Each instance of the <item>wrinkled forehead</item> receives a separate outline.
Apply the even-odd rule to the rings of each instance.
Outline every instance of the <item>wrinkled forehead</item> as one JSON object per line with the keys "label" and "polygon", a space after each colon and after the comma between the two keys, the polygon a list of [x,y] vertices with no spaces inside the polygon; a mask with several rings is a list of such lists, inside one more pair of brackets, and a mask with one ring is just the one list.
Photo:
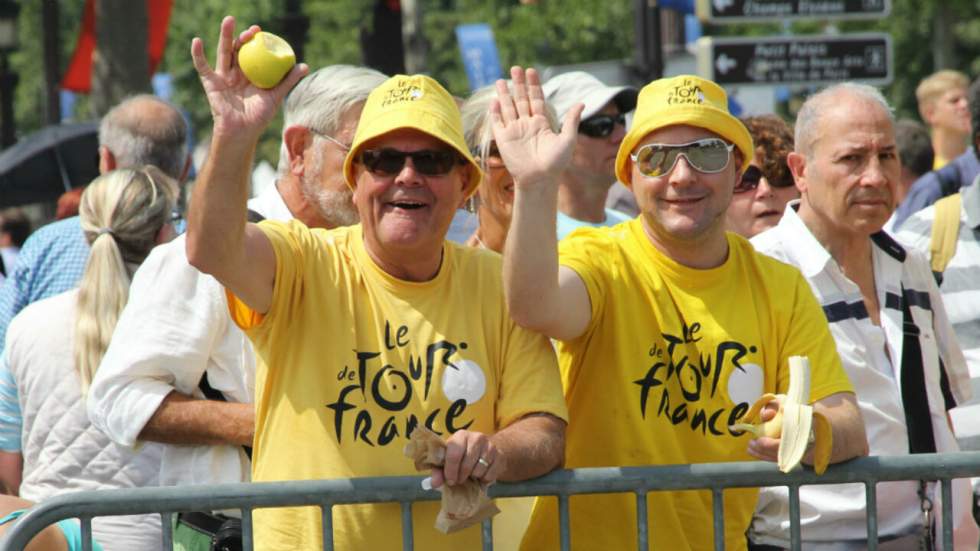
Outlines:
{"label": "wrinkled forehead", "polygon": [[879,104],[873,101],[854,101],[840,104],[838,108],[830,108],[817,120],[812,142],[814,149],[838,149],[842,147],[863,147],[886,148],[895,147],[896,140],[893,120],[887,111]]}

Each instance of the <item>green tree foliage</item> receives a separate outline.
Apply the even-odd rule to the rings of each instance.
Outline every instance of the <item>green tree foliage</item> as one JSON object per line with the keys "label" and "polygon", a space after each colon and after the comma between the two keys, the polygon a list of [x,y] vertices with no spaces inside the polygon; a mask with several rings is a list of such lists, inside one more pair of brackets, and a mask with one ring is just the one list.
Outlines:
{"label": "green tree foliage", "polygon": [[[424,32],[428,44],[427,71],[456,95],[464,96],[470,92],[453,31],[458,24],[486,22],[493,28],[504,70],[511,65],[542,66],[631,58],[634,40],[633,1],[624,0],[540,0],[527,6],[516,0],[418,0],[424,15]],[[879,21],[851,21],[834,24],[842,32],[877,30],[892,33],[895,56],[895,82],[885,90],[902,115],[917,117],[914,100],[914,85],[939,67],[935,67],[937,35],[933,22],[941,9],[947,10],[950,23],[941,36],[952,53],[949,65],[972,76],[980,75],[980,7],[975,0],[893,0],[892,16]],[[189,57],[191,37],[203,37],[209,57],[213,63],[219,21],[227,13],[235,14],[240,24],[257,23],[276,33],[284,0],[174,0],[166,52],[160,69],[174,75],[174,101],[188,112],[198,138],[204,138],[210,128],[210,113]],[[335,63],[361,63],[360,30],[371,23],[372,0],[305,0],[302,7],[310,22],[304,61],[314,68]],[[21,134],[43,126],[44,94],[42,64],[40,2],[22,2],[20,23],[21,47],[10,59],[21,80],[16,93],[17,126]],[[80,29],[82,1],[61,2],[62,71],[67,66]],[[780,24],[705,27],[705,34],[752,35],[779,34],[785,31]],[[277,163],[281,122],[275,122],[262,138],[257,157]],[[826,22],[799,22],[789,26],[793,33],[818,34],[825,31]],[[89,118],[86,98],[79,99],[78,119]]]}

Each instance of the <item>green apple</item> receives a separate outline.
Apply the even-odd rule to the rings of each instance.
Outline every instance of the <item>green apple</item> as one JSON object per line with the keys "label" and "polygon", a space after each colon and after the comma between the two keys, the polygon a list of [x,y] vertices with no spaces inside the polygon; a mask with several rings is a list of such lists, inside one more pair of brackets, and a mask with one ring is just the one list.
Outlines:
{"label": "green apple", "polygon": [[294,66],[296,61],[294,52],[288,43],[280,37],[268,32],[258,32],[247,42],[240,49],[238,53],[238,63],[247,79],[257,87],[267,89],[275,87]]}

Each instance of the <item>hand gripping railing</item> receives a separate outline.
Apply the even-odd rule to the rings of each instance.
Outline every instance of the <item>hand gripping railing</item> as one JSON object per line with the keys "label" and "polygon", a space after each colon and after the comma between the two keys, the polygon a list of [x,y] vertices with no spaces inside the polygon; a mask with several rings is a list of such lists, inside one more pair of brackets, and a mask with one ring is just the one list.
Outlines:
{"label": "hand gripping railing", "polygon": [[[937,480],[942,486],[942,536],[945,549],[952,549],[951,479],[980,476],[980,452],[954,453],[862,458],[832,466],[820,477],[810,469],[781,474],[772,463],[748,462],[563,470],[523,483],[500,483],[489,488],[491,497],[512,497],[545,495],[558,496],[560,549],[570,550],[569,495],[600,493],[634,493],[637,505],[637,547],[642,551],[648,550],[647,492],[704,489],[712,490],[715,550],[724,550],[724,517],[722,491],[727,488],[782,486],[789,488],[792,549],[800,549],[799,486],[813,484],[864,483],[866,488],[868,549],[877,550],[877,507],[874,489],[877,482],[905,480]],[[23,515],[0,543],[0,551],[21,550],[42,528],[66,518],[81,519],[84,551],[90,551],[91,518],[97,516],[161,513],[164,549],[171,549],[171,513],[183,511],[241,509],[245,550],[253,549],[251,511],[257,508],[312,505],[321,506],[324,550],[333,550],[331,506],[344,504],[392,502],[401,503],[404,550],[412,550],[411,502],[437,500],[439,493],[421,489],[421,476],[412,476],[150,488],[76,492],[43,501]],[[493,549],[490,520],[483,523],[483,550]]]}

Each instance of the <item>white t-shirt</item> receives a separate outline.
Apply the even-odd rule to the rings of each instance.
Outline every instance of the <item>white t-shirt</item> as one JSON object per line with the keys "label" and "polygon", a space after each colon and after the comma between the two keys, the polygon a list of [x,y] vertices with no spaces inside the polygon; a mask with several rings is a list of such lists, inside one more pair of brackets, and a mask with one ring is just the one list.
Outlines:
{"label": "white t-shirt", "polygon": [[[203,274],[189,264],[186,256],[185,237],[181,236],[169,243],[156,247],[134,275],[127,303],[89,393],[88,408],[90,419],[113,440],[123,445],[134,446],[141,431],[166,396],[172,391],[204,398],[198,386],[203,373],[207,372],[209,384],[232,402],[250,403],[254,400],[255,355],[248,340],[229,318],[224,288],[211,276]],[[240,446],[167,445],[164,450],[160,479],[161,485],[208,484],[249,481],[251,465]],[[249,201],[249,207],[269,219],[284,220],[283,216],[291,216],[275,186],[270,186],[263,194]]]}

